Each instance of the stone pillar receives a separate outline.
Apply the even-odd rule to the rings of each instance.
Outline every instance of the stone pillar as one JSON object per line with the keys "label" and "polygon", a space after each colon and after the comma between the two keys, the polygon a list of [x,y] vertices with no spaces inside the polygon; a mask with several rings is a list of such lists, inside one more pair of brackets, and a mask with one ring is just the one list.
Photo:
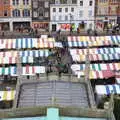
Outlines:
{"label": "stone pillar", "polygon": [[13,31],[13,22],[11,20],[9,23],[10,31]]}

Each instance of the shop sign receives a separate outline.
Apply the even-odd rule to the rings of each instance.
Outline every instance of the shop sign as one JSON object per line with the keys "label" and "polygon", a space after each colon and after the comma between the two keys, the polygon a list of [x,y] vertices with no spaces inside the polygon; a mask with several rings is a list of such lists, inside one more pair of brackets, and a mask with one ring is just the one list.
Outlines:
{"label": "shop sign", "polygon": [[36,29],[44,29],[48,28],[48,23],[43,23],[39,22],[41,23],[32,23],[32,27]]}
{"label": "shop sign", "polygon": [[61,31],[70,31],[71,26],[74,30],[76,27],[75,28],[75,24],[59,24],[59,27]]}

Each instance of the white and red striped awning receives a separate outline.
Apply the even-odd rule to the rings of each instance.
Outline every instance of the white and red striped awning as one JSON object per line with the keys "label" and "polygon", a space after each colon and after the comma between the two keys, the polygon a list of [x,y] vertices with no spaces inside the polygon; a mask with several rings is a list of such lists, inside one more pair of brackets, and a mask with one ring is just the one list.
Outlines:
{"label": "white and red striped awning", "polygon": [[[111,77],[115,77],[115,76],[114,72],[113,72],[109,70],[105,70],[103,71],[90,71],[89,74],[89,79],[106,79]],[[82,74],[83,75],[85,76],[85,71],[77,71],[76,73],[78,76],[79,79],[81,76],[81,72]]]}
{"label": "white and red striped awning", "polygon": [[37,73],[45,73],[45,67],[43,66],[25,66],[27,67],[23,67],[22,70],[22,75],[35,75]]}

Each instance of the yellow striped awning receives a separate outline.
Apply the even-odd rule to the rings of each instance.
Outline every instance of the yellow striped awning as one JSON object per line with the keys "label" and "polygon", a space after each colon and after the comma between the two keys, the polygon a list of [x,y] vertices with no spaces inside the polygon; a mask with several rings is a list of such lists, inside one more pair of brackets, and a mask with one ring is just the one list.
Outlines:
{"label": "yellow striped awning", "polygon": [[0,91],[0,101],[9,101],[14,100],[15,96],[15,91],[13,90],[11,91]]}

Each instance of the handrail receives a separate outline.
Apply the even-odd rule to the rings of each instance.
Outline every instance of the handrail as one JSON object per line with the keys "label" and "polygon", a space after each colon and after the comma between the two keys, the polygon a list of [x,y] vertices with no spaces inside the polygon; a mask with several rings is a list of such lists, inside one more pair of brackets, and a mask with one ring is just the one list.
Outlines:
{"label": "handrail", "polygon": [[96,108],[96,105],[93,91],[89,78],[90,66],[89,53],[89,46],[87,46],[87,52],[86,59],[86,63],[84,64],[86,64],[85,68],[86,66],[85,73],[85,82],[87,83],[88,87],[88,95],[91,103],[91,107],[94,108]]}

